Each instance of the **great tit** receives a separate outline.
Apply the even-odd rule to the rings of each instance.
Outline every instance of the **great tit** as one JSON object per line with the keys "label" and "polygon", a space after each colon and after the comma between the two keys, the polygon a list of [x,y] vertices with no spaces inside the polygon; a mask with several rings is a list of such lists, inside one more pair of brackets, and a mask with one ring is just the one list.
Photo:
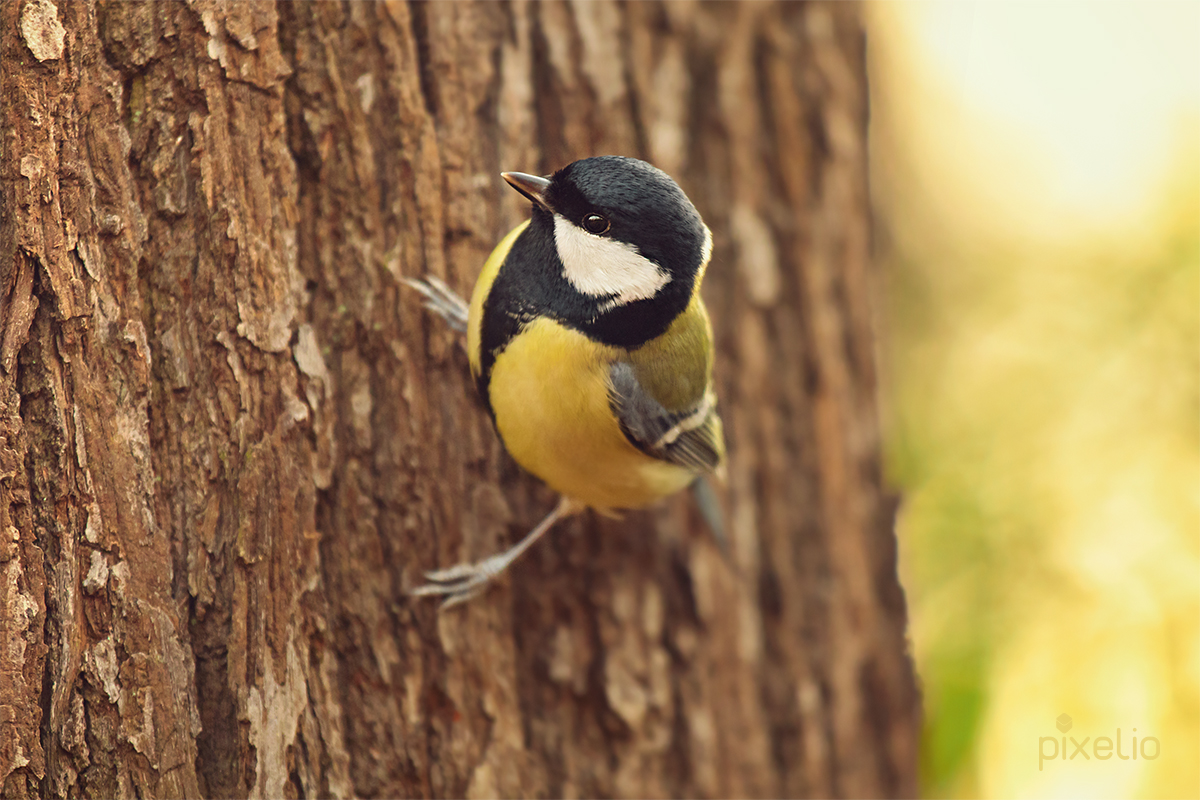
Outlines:
{"label": "great tit", "polygon": [[441,281],[413,282],[433,308],[466,333],[471,374],[505,447],[517,462],[562,495],[558,506],[516,546],[482,561],[424,573],[428,583],[411,591],[415,595],[443,595],[445,608],[472,598],[560,519],[588,507],[601,511],[641,508],[682,489],[707,472],[723,473],[726,448],[712,384],[713,353],[712,328],[699,288],[712,251],[712,234],[687,196],[666,173],[637,158],[604,156],[575,161],[547,178],[516,172],[502,173],[503,180],[532,202],[532,216],[505,236],[487,259],[468,306]]}

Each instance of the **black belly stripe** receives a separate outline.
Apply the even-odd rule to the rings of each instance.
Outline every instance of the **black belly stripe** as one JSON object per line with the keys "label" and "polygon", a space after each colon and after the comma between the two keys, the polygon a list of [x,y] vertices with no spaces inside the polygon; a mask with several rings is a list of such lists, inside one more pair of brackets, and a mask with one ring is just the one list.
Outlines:
{"label": "black belly stripe", "polygon": [[542,237],[531,234],[536,217],[532,224],[517,237],[500,268],[483,305],[480,336],[480,371],[477,377],[477,389],[494,421],[494,414],[489,394],[490,378],[497,357],[520,332],[522,328],[538,315],[538,304],[542,297],[536,286],[545,279],[546,263],[552,269],[557,263],[557,255],[551,237],[548,250]]}

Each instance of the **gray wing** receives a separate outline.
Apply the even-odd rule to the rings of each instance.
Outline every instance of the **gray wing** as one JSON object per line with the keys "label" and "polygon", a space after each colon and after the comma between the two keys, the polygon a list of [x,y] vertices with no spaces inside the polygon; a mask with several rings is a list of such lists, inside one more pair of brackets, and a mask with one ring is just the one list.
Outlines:
{"label": "gray wing", "polygon": [[650,395],[637,380],[632,364],[617,361],[610,369],[611,386],[609,399],[624,434],[638,449],[654,457],[701,472],[718,470],[725,458],[722,427],[711,388],[692,406],[678,410],[668,410]]}

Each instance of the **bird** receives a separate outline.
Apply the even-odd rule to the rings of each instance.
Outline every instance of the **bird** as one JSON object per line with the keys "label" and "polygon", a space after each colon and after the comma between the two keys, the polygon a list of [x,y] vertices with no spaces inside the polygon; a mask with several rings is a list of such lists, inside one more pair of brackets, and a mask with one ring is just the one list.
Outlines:
{"label": "bird", "polygon": [[561,519],[589,508],[603,514],[646,507],[691,485],[697,492],[702,512],[720,538],[719,515],[707,476],[724,479],[726,448],[713,383],[713,328],[699,290],[712,253],[713,235],[688,197],[670,176],[645,161],[625,156],[596,156],[572,162],[547,178],[515,171],[500,173],[504,181],[531,202],[531,216],[504,236],[484,264],[468,304],[436,276],[406,282],[425,296],[428,306],[465,334],[472,379],[501,440],[514,460],[560,495],[558,505],[516,545],[491,557],[424,573],[427,583],[409,590],[413,596],[441,596],[443,609],[471,600]]}

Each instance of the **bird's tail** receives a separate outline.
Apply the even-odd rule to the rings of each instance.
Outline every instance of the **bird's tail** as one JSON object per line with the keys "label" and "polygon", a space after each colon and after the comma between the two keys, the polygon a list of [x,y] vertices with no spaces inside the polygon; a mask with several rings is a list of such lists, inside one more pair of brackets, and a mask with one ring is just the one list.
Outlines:
{"label": "bird's tail", "polygon": [[722,510],[720,501],[707,476],[701,475],[690,486],[694,500],[699,511],[723,556],[728,560],[732,557],[729,539],[726,535]]}

